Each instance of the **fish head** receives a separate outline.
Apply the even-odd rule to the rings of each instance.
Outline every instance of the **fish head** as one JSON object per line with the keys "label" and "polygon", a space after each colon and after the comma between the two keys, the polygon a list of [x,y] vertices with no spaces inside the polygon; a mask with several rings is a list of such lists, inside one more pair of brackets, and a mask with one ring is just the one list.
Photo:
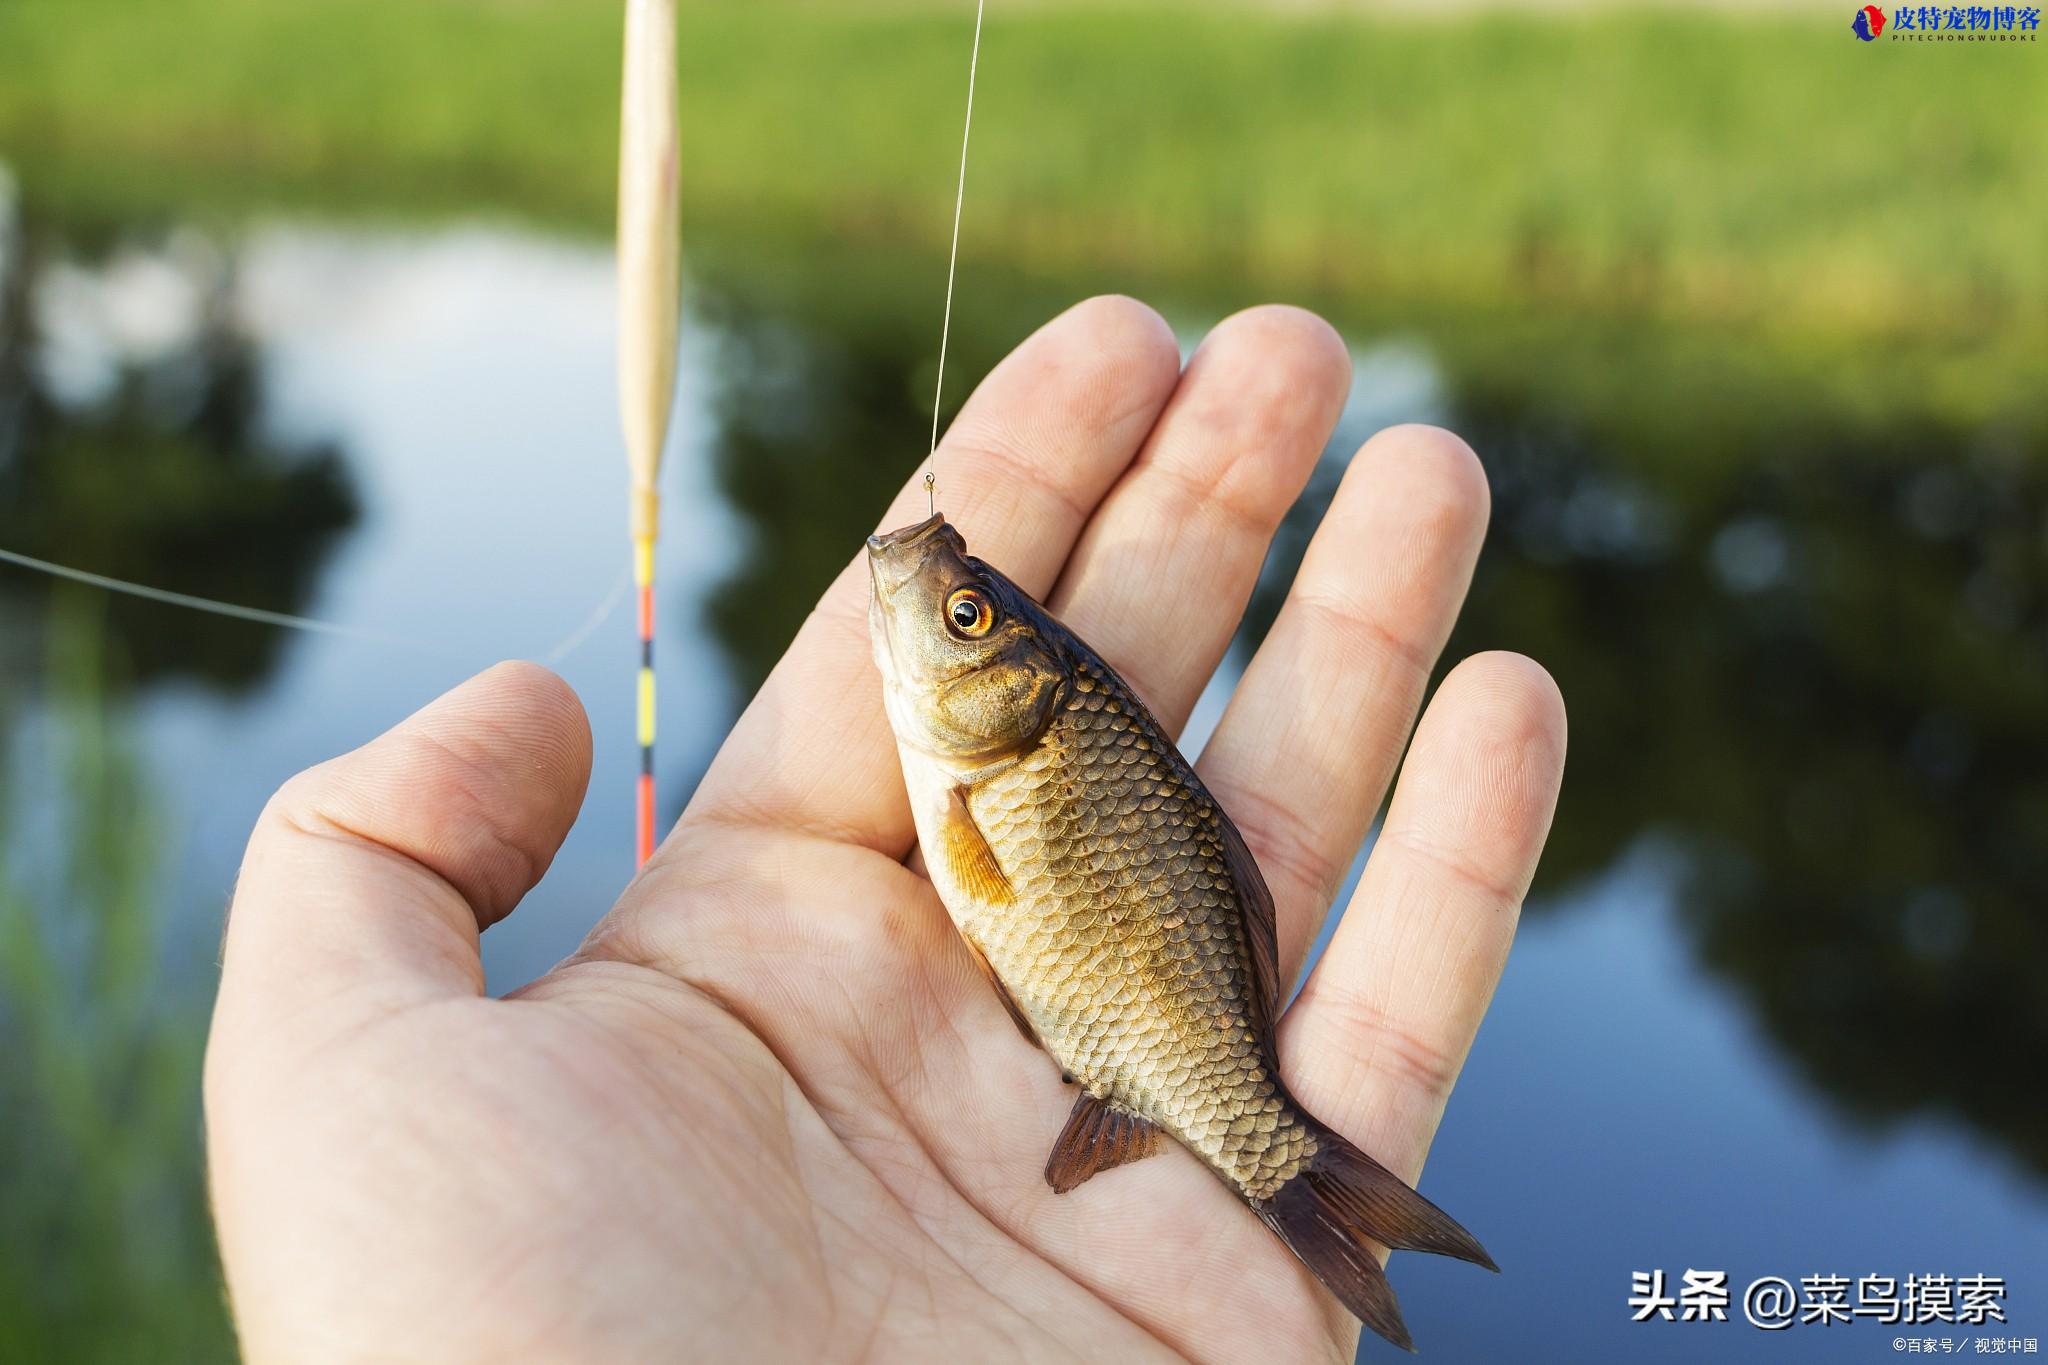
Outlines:
{"label": "fish head", "polygon": [[995,570],[966,554],[963,537],[937,514],[922,523],[867,539],[867,559],[871,578],[870,635],[891,723],[900,741],[956,769],[989,763],[1024,751],[1042,735],[1071,673],[1054,624],[1028,595]]}

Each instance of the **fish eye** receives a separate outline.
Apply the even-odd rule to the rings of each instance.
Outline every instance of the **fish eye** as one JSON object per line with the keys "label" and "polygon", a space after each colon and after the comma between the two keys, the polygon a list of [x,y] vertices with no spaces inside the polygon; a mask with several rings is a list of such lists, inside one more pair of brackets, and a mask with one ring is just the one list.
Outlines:
{"label": "fish eye", "polygon": [[987,595],[977,588],[969,587],[956,590],[948,599],[946,613],[950,625],[956,633],[967,638],[978,638],[987,634],[995,622],[995,610]]}

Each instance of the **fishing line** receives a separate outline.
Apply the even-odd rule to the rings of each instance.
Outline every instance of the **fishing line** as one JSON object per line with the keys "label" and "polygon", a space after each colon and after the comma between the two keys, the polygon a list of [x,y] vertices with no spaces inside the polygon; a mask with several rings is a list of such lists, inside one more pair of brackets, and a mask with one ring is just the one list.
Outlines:
{"label": "fishing line", "polygon": [[[267,610],[168,590],[71,567],[0,548],[0,560],[32,571],[116,593],[212,615],[293,630],[326,635],[423,654],[469,665],[473,659],[429,640],[369,628]],[[583,621],[539,658],[543,663],[556,664],[578,649],[614,612],[630,581],[630,571],[624,571]]]}
{"label": "fishing line", "polygon": [[928,515],[935,502],[935,461],[955,280],[976,79],[985,0],[977,0],[959,169],[953,220],[931,428],[925,484],[928,495]]}
{"label": "fishing line", "polygon": [[553,665],[566,658],[588,640],[616,609],[632,582],[632,568],[628,566],[621,569],[607,593],[593,609],[585,621],[539,658],[542,663]]}

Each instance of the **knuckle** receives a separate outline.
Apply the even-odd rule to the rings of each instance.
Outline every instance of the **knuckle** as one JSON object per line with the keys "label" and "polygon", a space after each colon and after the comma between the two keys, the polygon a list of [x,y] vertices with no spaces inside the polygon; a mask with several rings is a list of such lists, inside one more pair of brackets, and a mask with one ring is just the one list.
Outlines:
{"label": "knuckle", "polygon": [[1426,864],[1442,875],[1476,893],[1487,904],[1511,912],[1518,912],[1526,890],[1524,883],[1504,881],[1488,873],[1480,863],[1465,853],[1449,848],[1409,827],[1386,829],[1381,838],[1409,856]]}
{"label": "knuckle", "polygon": [[1364,656],[1381,656],[1398,665],[1418,683],[1427,678],[1435,656],[1418,641],[1392,627],[1362,605],[1331,592],[1299,590],[1294,599],[1320,626],[1319,637],[1337,640]]}
{"label": "knuckle", "polygon": [[1463,1060],[1392,1011],[1353,989],[1324,986],[1302,1001],[1331,1019],[1335,1032],[1347,1039],[1361,1070],[1409,1089],[1431,1104],[1441,1103],[1452,1092]]}
{"label": "knuckle", "polygon": [[1332,902],[1350,865],[1348,855],[1342,863],[1324,850],[1324,834],[1286,803],[1248,789],[1233,791],[1228,808],[1236,812],[1236,821],[1263,875],[1270,880],[1281,879],[1297,890],[1298,902],[1314,913]]}

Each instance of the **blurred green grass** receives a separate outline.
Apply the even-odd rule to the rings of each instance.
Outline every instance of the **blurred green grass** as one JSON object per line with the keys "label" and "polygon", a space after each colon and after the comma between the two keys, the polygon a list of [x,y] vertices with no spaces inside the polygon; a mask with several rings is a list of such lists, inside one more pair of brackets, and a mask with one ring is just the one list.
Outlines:
{"label": "blurred green grass", "polygon": [[[1382,304],[1389,298],[1732,326],[1754,335],[1954,339],[2040,334],[2048,317],[2048,78],[2032,45],[1861,45],[1831,15],[1702,10],[1531,15],[1296,15],[1224,8],[1032,9],[988,19],[963,241],[966,253],[1032,269],[1237,281],[1264,291]],[[160,205],[303,206],[357,212],[498,208],[595,233],[607,230],[613,195],[618,5],[600,0],[14,0],[0,8],[0,152],[75,219],[121,220]],[[687,7],[682,22],[685,207],[689,230],[939,246],[948,228],[969,27],[961,11],[772,5]]]}
{"label": "blurred green grass", "polygon": [[0,785],[0,1039],[0,1343],[0,1360],[130,1363],[226,1360],[234,1353],[204,1194],[198,1090],[211,977],[187,946],[170,945],[162,897],[165,822],[135,753],[125,709],[110,692],[103,598],[66,586],[55,593],[49,624],[47,721],[37,727],[19,724],[18,697],[0,695],[0,760],[20,770],[15,745],[49,750],[48,777]]}

